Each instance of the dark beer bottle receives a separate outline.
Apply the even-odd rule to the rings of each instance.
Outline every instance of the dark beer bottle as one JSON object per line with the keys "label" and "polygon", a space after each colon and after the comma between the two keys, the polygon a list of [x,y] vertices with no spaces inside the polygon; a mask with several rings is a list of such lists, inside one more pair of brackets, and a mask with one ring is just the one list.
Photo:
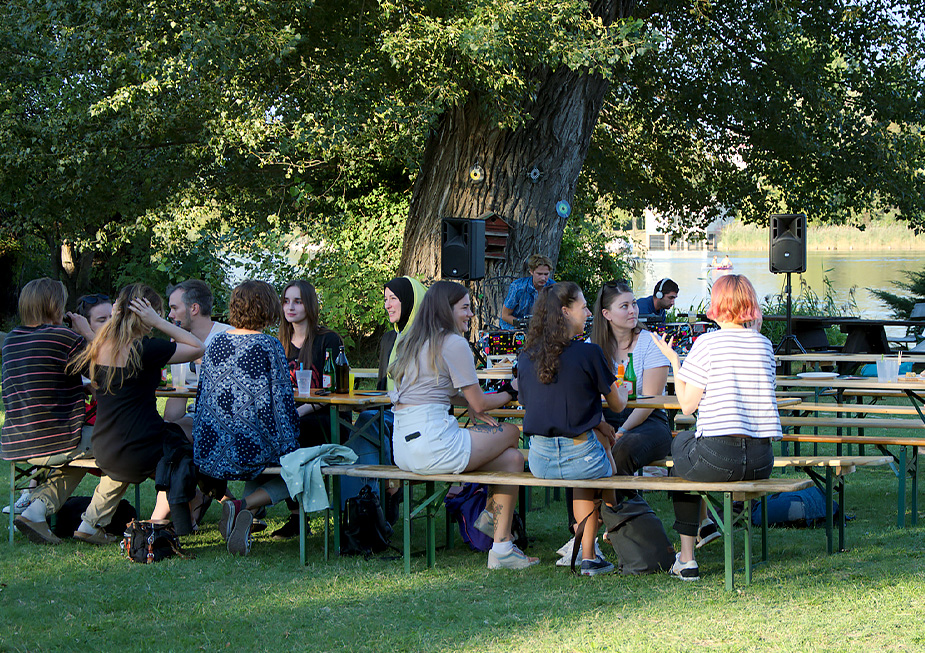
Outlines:
{"label": "dark beer bottle", "polygon": [[322,388],[326,390],[332,390],[334,384],[335,372],[333,350],[327,349],[325,355],[325,360],[322,375]]}
{"label": "dark beer bottle", "polygon": [[349,392],[349,376],[350,368],[349,363],[345,354],[345,349],[342,344],[334,364],[335,372],[335,392],[339,394],[345,394]]}

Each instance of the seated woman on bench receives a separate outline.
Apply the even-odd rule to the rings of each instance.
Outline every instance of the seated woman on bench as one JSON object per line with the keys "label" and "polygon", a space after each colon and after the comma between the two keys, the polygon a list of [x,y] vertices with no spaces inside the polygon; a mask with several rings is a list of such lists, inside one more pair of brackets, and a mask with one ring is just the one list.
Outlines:
{"label": "seated woman on bench", "polygon": [[[519,394],[525,410],[523,423],[524,433],[530,435],[529,469],[538,478],[561,479],[594,479],[612,476],[614,472],[610,449],[615,439],[614,429],[603,420],[601,400],[603,394],[610,409],[619,412],[626,407],[627,391],[619,386],[610,363],[598,345],[583,341],[584,322],[591,315],[581,289],[573,282],[560,282],[539,291],[524,348],[518,360]],[[600,523],[596,505],[597,489],[572,489],[574,516],[584,528],[581,540],[581,575],[596,575],[614,571],[614,565],[596,554],[594,543]],[[605,492],[605,502],[613,507],[615,500],[613,491]]]}
{"label": "seated woman on bench", "polygon": [[282,318],[282,307],[275,289],[265,282],[249,280],[240,284],[232,291],[229,303],[229,322],[233,328],[214,337],[203,357],[193,432],[195,461],[201,473],[218,480],[246,480],[243,499],[223,501],[219,529],[230,554],[246,556],[251,548],[251,531],[256,510],[290,498],[287,486],[281,476],[261,475],[265,467],[279,465],[281,456],[298,449],[299,423],[286,357],[281,342],[262,331]]}
{"label": "seated woman on bench", "polygon": [[[80,356],[69,366],[70,370],[83,372],[91,380],[98,404],[92,439],[93,454],[99,467],[106,475],[101,480],[74,536],[78,541],[94,544],[106,544],[117,540],[101,529],[111,522],[119,502],[131,483],[137,483],[153,476],[159,462],[165,455],[165,445],[177,449],[190,446],[181,427],[164,421],[157,409],[155,393],[161,379],[161,370],[166,364],[185,363],[200,357],[203,351],[202,342],[191,333],[163,318],[163,300],[154,290],[138,282],[122,288],[113,307],[112,316]],[[181,535],[192,528],[188,509],[174,511],[174,521]],[[148,337],[154,327],[174,341]]]}
{"label": "seated woman on bench", "polygon": [[[645,331],[638,319],[639,313],[633,291],[627,283],[621,281],[605,283],[598,293],[594,305],[591,341],[602,349],[606,359],[611,362],[611,371],[617,373],[619,365],[629,365],[629,355],[632,354],[638,394],[651,396],[664,395],[670,364]],[[660,409],[627,408],[617,413],[605,407],[603,419],[616,430],[616,443],[611,447],[615,475],[632,475],[653,461],[663,459],[670,455],[672,436],[666,411]],[[575,537],[559,550],[562,558],[556,565],[569,566]],[[577,524],[570,508],[572,491],[570,487],[566,492],[566,500],[569,507],[569,529],[574,534]]]}
{"label": "seated woman on bench", "polygon": [[[774,459],[771,441],[782,437],[775,393],[776,362],[770,341],[760,333],[762,316],[754,288],[745,276],[730,274],[716,280],[712,288],[711,301],[707,316],[719,324],[721,330],[699,335],[682,366],[677,354],[668,343],[652,334],[652,338],[672,364],[676,391],[683,413],[688,415],[699,409],[696,431],[681,432],[672,443],[673,468],[671,474],[695,481],[714,482],[765,479],[770,477]],[[700,523],[700,499],[694,494],[675,492],[672,496],[675,508],[675,530],[680,534],[681,548],[669,573],[683,580],[699,580],[699,569],[693,553]]]}
{"label": "seated woman on bench", "polygon": [[[509,391],[485,396],[479,385],[471,349],[462,334],[468,330],[471,316],[469,293],[461,284],[439,280],[427,291],[409,331],[398,343],[395,360],[388,369],[396,387],[389,393],[394,406],[393,450],[396,465],[401,469],[420,474],[455,474],[467,471],[523,472],[525,460],[518,450],[519,430],[512,424],[499,424],[485,412],[503,405],[513,398]],[[494,543],[488,557],[488,569],[521,569],[536,563],[539,559],[526,556],[512,541],[511,528],[516,499],[516,486],[495,486],[493,500]],[[484,423],[462,428],[449,410],[451,403],[468,405],[472,417]]]}

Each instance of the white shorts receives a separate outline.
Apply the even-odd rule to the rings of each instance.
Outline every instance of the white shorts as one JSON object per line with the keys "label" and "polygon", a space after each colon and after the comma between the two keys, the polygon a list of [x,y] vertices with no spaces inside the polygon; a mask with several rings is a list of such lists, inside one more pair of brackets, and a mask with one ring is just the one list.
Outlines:
{"label": "white shorts", "polygon": [[460,427],[456,418],[448,412],[449,406],[442,404],[427,404],[394,410],[393,445],[394,463],[401,469],[421,474],[455,474],[465,471],[471,456],[471,438],[468,430]]}

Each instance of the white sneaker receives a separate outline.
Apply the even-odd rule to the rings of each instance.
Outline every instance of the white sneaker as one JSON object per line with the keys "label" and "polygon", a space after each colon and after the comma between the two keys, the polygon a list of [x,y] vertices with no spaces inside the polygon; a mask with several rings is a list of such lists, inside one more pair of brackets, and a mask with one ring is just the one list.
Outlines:
{"label": "white sneaker", "polygon": [[[14,514],[20,514],[31,504],[31,495],[29,489],[23,489],[19,498],[14,504]],[[2,509],[3,514],[9,514],[10,507],[7,506]]]}
{"label": "white sneaker", "polygon": [[[555,564],[562,567],[570,567],[575,538],[573,537],[556,552],[561,557]],[[599,544],[599,540],[595,538],[595,553],[597,559],[605,559]],[[582,560],[582,546],[579,544],[576,560]]]}
{"label": "white sneaker", "polygon": [[700,578],[699,571],[699,567],[695,559],[684,563],[680,563],[680,553],[677,553],[675,562],[669,570],[669,575],[684,581],[698,581]]}
{"label": "white sneaker", "polygon": [[488,569],[523,569],[538,563],[540,558],[526,556],[516,545],[508,553],[499,555],[493,550],[489,550],[488,565]]}

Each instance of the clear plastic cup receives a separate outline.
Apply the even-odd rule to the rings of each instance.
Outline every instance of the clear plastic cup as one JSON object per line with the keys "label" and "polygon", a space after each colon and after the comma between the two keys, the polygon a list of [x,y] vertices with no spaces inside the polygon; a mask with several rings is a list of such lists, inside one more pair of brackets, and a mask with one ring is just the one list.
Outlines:
{"label": "clear plastic cup", "polygon": [[876,365],[878,381],[882,383],[893,382],[897,382],[899,373],[899,363],[898,359],[890,359],[884,358],[876,362]]}
{"label": "clear plastic cup", "polygon": [[310,395],[312,374],[311,370],[300,370],[296,372],[296,377],[298,392],[301,395]]}

